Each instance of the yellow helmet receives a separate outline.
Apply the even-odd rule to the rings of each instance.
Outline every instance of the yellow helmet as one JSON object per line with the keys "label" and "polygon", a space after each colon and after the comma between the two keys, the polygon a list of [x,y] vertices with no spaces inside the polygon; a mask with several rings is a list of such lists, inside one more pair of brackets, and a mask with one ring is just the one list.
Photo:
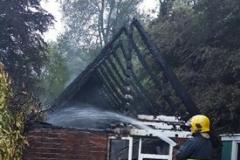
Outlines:
{"label": "yellow helmet", "polygon": [[210,130],[210,121],[208,117],[204,115],[196,115],[192,117],[189,121],[190,125],[190,129],[192,133],[198,133],[209,132]]}

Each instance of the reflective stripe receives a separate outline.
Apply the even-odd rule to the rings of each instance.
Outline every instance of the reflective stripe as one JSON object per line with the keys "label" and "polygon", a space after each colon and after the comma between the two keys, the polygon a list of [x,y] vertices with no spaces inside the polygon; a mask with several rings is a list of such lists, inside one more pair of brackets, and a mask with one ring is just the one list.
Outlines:
{"label": "reflective stripe", "polygon": [[189,158],[185,160],[209,160],[207,159],[191,159],[193,158],[189,159]]}

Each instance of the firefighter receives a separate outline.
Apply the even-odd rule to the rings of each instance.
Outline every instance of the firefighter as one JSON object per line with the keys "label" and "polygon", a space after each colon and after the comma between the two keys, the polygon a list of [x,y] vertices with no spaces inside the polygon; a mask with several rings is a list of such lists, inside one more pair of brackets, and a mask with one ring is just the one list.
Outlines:
{"label": "firefighter", "polygon": [[181,145],[179,150],[177,151],[176,156],[176,160],[211,160],[212,154],[212,149],[213,151],[212,145],[210,139],[210,134],[209,136],[210,128],[210,121],[208,117],[204,115],[194,115],[188,122],[189,126],[193,137],[185,142],[183,145]]}

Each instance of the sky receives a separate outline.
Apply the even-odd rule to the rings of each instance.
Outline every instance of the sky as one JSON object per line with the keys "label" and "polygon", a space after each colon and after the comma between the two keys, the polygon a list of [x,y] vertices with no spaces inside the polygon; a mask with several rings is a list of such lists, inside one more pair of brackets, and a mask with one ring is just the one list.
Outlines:
{"label": "sky", "polygon": [[63,31],[64,33],[64,25],[62,20],[62,14],[61,10],[60,5],[56,0],[47,0],[49,1],[43,0],[41,3],[42,7],[49,12],[55,17],[55,21],[54,26],[51,27],[48,32],[47,31],[44,35],[45,40],[50,41],[55,41],[59,33],[60,35]]}
{"label": "sky", "polygon": [[[64,32],[64,24],[62,20],[62,14],[60,4],[55,0],[43,0],[41,3],[44,9],[51,13],[55,18],[55,22],[56,21],[53,26],[49,29],[49,31],[44,34],[44,39],[47,41],[56,41],[58,35]],[[153,10],[157,10],[158,2],[160,1],[156,0],[143,0],[142,4],[140,4],[139,9],[141,12],[146,13],[151,13],[151,15],[152,17],[156,17],[158,15],[150,12]]]}

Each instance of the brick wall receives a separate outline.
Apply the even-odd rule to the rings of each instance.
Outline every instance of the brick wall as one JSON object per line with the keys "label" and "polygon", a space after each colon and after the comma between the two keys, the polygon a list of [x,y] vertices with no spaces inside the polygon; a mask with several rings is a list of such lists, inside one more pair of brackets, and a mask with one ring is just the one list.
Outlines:
{"label": "brick wall", "polygon": [[105,134],[101,133],[96,133],[80,131],[75,129],[45,128],[40,128],[31,130],[27,132],[27,137],[29,144],[24,153],[23,160],[106,160],[107,152],[107,138]]}

